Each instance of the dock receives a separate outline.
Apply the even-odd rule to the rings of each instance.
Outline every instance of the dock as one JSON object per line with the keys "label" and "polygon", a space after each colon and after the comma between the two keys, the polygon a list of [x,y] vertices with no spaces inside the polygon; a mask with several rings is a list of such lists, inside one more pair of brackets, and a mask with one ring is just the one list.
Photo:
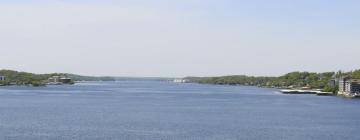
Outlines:
{"label": "dock", "polygon": [[317,95],[320,96],[333,96],[335,95],[331,92],[318,92]]}
{"label": "dock", "polygon": [[284,94],[317,94],[317,91],[311,90],[303,90],[289,89],[285,89],[283,90],[279,90]]}
{"label": "dock", "polygon": [[284,89],[279,91],[282,92],[284,94],[312,94],[316,95],[315,94],[319,96],[333,96],[334,94],[330,92],[325,92],[317,90],[305,90],[289,89]]}

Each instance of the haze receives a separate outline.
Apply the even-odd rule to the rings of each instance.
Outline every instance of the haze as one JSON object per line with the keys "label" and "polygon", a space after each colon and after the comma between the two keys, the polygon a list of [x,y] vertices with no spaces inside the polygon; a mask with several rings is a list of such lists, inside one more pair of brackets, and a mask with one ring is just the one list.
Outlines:
{"label": "haze", "polygon": [[349,70],[360,68],[360,25],[360,2],[356,0],[270,0],[133,0],[14,0],[10,1],[0,0],[0,68],[40,73],[64,72],[88,75],[133,76],[154,76],[171,77],[194,76],[209,76],[243,74],[252,75],[279,75],[293,71],[313,71],[318,72],[342,70]]}

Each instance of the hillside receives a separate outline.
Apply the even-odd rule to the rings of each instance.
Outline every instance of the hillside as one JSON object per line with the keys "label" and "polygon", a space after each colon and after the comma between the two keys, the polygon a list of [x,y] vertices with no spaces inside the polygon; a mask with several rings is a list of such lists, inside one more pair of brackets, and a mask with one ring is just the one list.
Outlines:
{"label": "hillside", "polygon": [[26,72],[20,72],[12,70],[0,70],[0,76],[5,76],[6,79],[4,81],[0,81],[0,85],[27,85],[38,86],[42,86],[46,84],[48,79],[49,78],[53,76],[65,76],[70,78],[74,81],[115,81],[115,78],[109,77],[102,77],[84,76],[72,74],[62,73],[41,74],[37,74]]}

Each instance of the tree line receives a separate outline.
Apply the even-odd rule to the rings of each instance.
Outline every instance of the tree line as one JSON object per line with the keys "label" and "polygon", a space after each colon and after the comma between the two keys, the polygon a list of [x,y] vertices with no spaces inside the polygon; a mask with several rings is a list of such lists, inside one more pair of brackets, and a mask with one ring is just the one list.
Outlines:
{"label": "tree line", "polygon": [[41,74],[37,74],[25,72],[20,72],[12,70],[0,70],[0,76],[5,76],[5,80],[4,81],[0,81],[0,85],[24,85],[39,86],[43,86],[47,84],[49,78],[53,76],[64,76],[70,78],[74,81],[115,81],[115,78],[109,77],[100,77],[82,76],[73,74],[61,73]]}
{"label": "tree line", "polygon": [[232,85],[240,85],[257,86],[261,87],[284,88],[290,88],[288,87],[295,88],[306,87],[316,89],[323,89],[327,91],[336,93],[338,86],[330,86],[329,81],[333,80],[338,79],[343,76],[349,76],[353,78],[360,79],[360,70],[354,70],[356,71],[346,72],[339,71],[337,72],[326,72],[322,73],[306,72],[294,72],[288,73],[284,75],[276,77],[268,77],[260,76],[260,77],[241,75],[222,76],[218,77],[188,77],[184,78],[192,82],[207,84]]}

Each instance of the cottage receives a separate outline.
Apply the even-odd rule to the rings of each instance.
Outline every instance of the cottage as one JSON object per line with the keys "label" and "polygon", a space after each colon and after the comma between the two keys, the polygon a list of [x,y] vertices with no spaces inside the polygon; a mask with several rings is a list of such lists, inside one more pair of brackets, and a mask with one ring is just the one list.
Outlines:
{"label": "cottage", "polygon": [[50,83],[59,83],[60,81],[60,76],[53,76],[49,78],[48,81]]}
{"label": "cottage", "polygon": [[0,81],[5,81],[5,76],[0,76]]}
{"label": "cottage", "polygon": [[70,78],[63,76],[53,76],[48,79],[48,84],[71,84],[73,83],[71,78]]}

